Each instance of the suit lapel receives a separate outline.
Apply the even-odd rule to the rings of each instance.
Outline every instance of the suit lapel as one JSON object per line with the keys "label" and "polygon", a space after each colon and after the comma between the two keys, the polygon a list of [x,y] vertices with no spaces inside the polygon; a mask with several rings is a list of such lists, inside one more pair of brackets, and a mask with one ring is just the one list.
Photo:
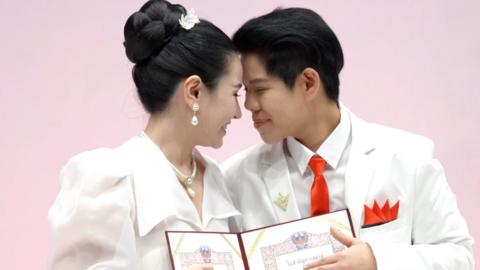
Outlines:
{"label": "suit lapel", "polygon": [[265,184],[268,195],[272,205],[273,210],[279,223],[289,221],[295,219],[299,219],[300,215],[296,201],[290,177],[283,147],[284,147],[283,141],[272,146],[272,151],[268,151],[265,158],[263,160],[264,175],[263,180]]}
{"label": "suit lapel", "polygon": [[351,118],[352,132],[352,144],[345,178],[346,182],[345,198],[347,207],[348,207],[351,213],[354,229],[357,236],[363,221],[363,209],[366,197],[370,188],[371,182],[374,176],[374,159],[375,153],[374,134],[370,133],[368,124],[355,116],[349,112]]}

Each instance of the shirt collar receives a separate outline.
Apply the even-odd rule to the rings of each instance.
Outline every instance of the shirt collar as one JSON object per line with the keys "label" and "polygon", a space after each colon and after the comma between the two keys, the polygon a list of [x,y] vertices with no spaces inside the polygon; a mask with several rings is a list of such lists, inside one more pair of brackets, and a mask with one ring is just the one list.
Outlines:
{"label": "shirt collar", "polygon": [[351,129],[351,122],[349,114],[340,105],[340,121],[336,128],[332,132],[322,144],[318,150],[314,153],[299,141],[292,137],[287,137],[287,147],[289,152],[302,174],[303,174],[307,171],[311,157],[316,153],[326,161],[328,165],[334,169],[337,167],[344,150],[347,144]]}
{"label": "shirt collar", "polygon": [[232,202],[222,184],[223,177],[215,163],[211,160],[202,156],[199,152],[195,151],[195,153],[200,159],[205,168],[204,181],[203,222],[201,223],[197,212],[193,204],[178,180],[174,172],[163,153],[153,141],[144,133],[132,139],[132,157],[134,161],[133,180],[137,211],[137,221],[140,235],[145,235],[154,227],[164,219],[170,216],[175,216],[179,219],[195,225],[200,229],[205,229],[212,218],[221,219],[241,214],[234,207]]}

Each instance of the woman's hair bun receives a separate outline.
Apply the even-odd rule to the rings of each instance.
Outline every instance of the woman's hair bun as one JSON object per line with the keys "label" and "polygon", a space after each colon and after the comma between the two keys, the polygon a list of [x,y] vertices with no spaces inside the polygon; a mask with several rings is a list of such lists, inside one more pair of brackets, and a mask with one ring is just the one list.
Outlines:
{"label": "woman's hair bun", "polygon": [[146,14],[140,11],[139,11],[132,14],[127,21],[124,28],[124,33],[125,39],[124,44],[127,56],[130,61],[136,64],[150,58],[155,51],[161,50],[165,43],[165,26],[162,20],[153,20]]}
{"label": "woman's hair bun", "polygon": [[[140,9],[128,18],[124,28],[126,54],[129,60],[136,64],[132,68],[132,76],[140,99],[145,109],[152,114],[165,110],[176,90],[178,83],[182,80],[192,75],[198,75],[208,90],[214,91],[220,78],[228,71],[231,56],[237,52],[230,38],[216,26],[205,20],[197,21],[183,6],[171,3],[165,0],[148,0]],[[189,19],[195,19],[194,28],[185,29],[180,23],[183,14]]]}

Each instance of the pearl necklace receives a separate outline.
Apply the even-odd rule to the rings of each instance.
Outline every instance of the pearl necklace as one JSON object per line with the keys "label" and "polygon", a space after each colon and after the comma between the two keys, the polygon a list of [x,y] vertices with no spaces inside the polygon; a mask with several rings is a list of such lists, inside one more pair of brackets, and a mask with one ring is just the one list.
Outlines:
{"label": "pearl necklace", "polygon": [[170,165],[174,170],[177,176],[182,184],[185,188],[187,192],[190,197],[194,197],[195,196],[195,192],[192,187],[193,182],[197,172],[197,164],[194,157],[192,152],[192,160],[193,170],[192,174],[188,176],[188,175],[183,174],[178,168],[169,161],[167,160]]}

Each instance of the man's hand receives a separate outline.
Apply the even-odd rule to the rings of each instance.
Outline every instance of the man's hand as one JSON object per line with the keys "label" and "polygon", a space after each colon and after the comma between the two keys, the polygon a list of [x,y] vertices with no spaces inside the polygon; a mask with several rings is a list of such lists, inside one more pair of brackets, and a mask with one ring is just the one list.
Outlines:
{"label": "man's hand", "polygon": [[304,270],[340,270],[344,269],[367,270],[377,270],[376,261],[373,252],[368,244],[360,240],[347,235],[332,227],[330,231],[333,237],[346,246],[348,246],[346,250],[337,253],[324,258],[320,260],[309,263],[304,266]]}

